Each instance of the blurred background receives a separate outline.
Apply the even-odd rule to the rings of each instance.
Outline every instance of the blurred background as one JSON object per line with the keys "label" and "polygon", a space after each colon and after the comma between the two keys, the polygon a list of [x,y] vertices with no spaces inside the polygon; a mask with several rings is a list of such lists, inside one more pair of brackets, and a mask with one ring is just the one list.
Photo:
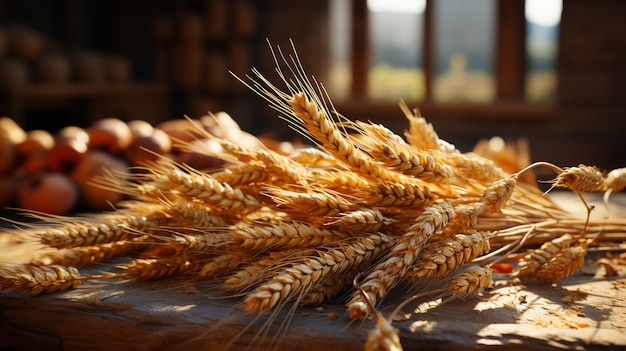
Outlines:
{"label": "blurred background", "polygon": [[552,162],[564,167],[590,163],[606,169],[626,166],[626,41],[625,2],[608,0],[587,1],[579,0],[307,0],[185,0],[181,1],[63,0],[0,0],[0,115],[11,117],[26,129],[42,128],[52,131],[68,125],[86,126],[101,118],[142,119],[154,124],[186,115],[196,118],[209,112],[226,111],[247,131],[287,140],[296,136],[268,105],[230,75],[229,71],[243,78],[254,67],[275,80],[274,64],[267,40],[290,53],[291,38],[307,72],[323,82],[340,113],[352,119],[373,120],[401,133],[408,125],[397,104],[402,99],[419,110],[433,124],[440,137],[469,152],[478,140],[500,135],[505,140],[528,140],[532,159]]}

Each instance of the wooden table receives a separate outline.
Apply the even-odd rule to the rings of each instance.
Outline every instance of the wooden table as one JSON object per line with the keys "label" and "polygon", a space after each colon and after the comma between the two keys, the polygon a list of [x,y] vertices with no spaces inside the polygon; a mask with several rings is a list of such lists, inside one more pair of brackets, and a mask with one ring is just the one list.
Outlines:
{"label": "wooden table", "polygon": [[[269,315],[246,315],[241,306],[241,299],[212,299],[200,284],[191,284],[172,279],[146,282],[121,282],[103,285],[87,284],[75,290],[27,298],[0,291],[0,350],[220,350],[263,349],[257,343],[263,339],[263,325],[272,331],[285,330],[278,350],[362,350],[367,332],[374,324],[373,320],[350,323],[342,304],[329,304],[322,307],[298,308],[288,322],[288,310],[274,316],[274,321],[268,321]],[[399,330],[404,350],[476,350],[480,349],[535,350],[569,349],[576,350],[626,349],[626,266],[614,259],[614,267],[618,268],[619,276],[607,277],[602,266],[595,264],[594,257],[605,256],[606,252],[591,253],[583,270],[554,286],[541,284],[511,285],[496,276],[494,288],[486,291],[480,296],[450,302],[435,308],[426,308],[411,314],[407,320],[393,322]],[[381,308],[392,306],[400,298],[394,293]],[[565,196],[561,202],[578,206],[571,196]],[[624,197],[617,197],[617,204],[624,205]],[[622,248],[611,253],[616,256],[623,252]],[[270,335],[264,341],[274,340]]]}

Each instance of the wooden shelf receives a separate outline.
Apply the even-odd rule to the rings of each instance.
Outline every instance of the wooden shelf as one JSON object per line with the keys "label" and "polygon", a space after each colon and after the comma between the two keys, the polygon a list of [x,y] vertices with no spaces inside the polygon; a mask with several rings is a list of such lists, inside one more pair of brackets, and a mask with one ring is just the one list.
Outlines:
{"label": "wooden shelf", "polygon": [[167,118],[169,101],[168,90],[165,84],[149,82],[143,83],[126,82],[122,83],[86,83],[64,84],[32,84],[19,89],[0,91],[0,114],[7,115],[23,125],[34,122],[26,120],[29,113],[50,110],[60,110],[77,111],[78,118],[86,123],[91,122],[99,118],[112,116],[124,119],[144,119],[152,123],[157,123]]}
{"label": "wooden shelf", "polygon": [[35,84],[19,89],[4,91],[2,94],[12,98],[23,99],[71,98],[78,97],[96,97],[108,95],[110,96],[137,95],[147,95],[164,94],[166,91],[165,85],[158,83],[133,83],[125,82],[123,83],[85,83],[63,84]]}

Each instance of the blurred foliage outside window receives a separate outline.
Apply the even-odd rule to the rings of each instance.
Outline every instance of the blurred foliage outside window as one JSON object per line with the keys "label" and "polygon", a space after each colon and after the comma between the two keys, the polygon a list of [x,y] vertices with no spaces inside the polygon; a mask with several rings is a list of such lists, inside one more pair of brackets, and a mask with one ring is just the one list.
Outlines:
{"label": "blurred foliage outside window", "polygon": [[[436,103],[489,103],[496,100],[494,70],[497,0],[437,0],[432,2],[434,35],[432,97]],[[368,7],[370,50],[367,94],[373,100],[396,101],[403,99],[411,101],[423,101],[426,95],[425,75],[422,68],[424,11],[426,4],[425,0],[367,0]],[[556,64],[558,27],[562,5],[561,0],[526,0],[526,46],[525,99],[529,102],[543,102],[553,100],[557,84]],[[331,63],[329,77],[329,89],[337,99],[349,98],[351,79],[350,58],[351,0],[330,0]]]}

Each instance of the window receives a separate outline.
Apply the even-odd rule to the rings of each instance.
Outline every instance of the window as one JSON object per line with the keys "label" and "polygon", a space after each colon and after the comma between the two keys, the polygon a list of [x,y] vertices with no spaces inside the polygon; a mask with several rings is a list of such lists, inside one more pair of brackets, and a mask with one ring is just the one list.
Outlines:
{"label": "window", "polygon": [[526,31],[526,54],[527,60],[526,69],[525,96],[528,101],[535,102],[549,101],[553,99],[555,94],[557,81],[556,66],[558,30],[562,8],[562,4],[561,0],[526,0],[525,5]]}
{"label": "window", "polygon": [[390,101],[396,103],[400,99],[437,104],[491,104],[503,102],[533,103],[550,101],[554,98],[556,86],[556,55],[558,26],[562,4],[560,0],[330,0],[331,68],[329,76],[329,90],[335,98],[358,98],[374,101]]}
{"label": "window", "polygon": [[434,60],[433,87],[432,96],[434,101],[440,103],[468,102],[473,103],[485,103],[493,101],[495,97],[494,60],[495,53],[496,13],[496,0],[438,0],[432,3],[433,10],[434,46],[433,50]]}
{"label": "window", "polygon": [[418,35],[423,24],[425,1],[413,0],[398,0],[394,1],[382,0],[367,0],[370,40],[370,63],[368,71],[368,78],[367,95],[373,99],[394,101],[400,98],[411,100],[422,100],[425,95],[424,73],[421,66],[422,46],[422,37]]}

